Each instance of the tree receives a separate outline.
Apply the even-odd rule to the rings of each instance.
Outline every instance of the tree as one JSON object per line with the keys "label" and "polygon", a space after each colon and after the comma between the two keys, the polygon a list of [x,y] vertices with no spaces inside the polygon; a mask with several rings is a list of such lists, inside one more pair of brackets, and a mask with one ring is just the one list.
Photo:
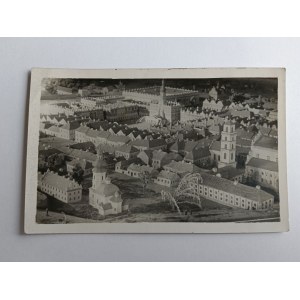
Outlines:
{"label": "tree", "polygon": [[64,154],[59,153],[61,154],[54,153],[54,154],[49,156],[47,160],[48,166],[51,169],[56,169],[60,167],[64,164],[64,160],[65,158]]}
{"label": "tree", "polygon": [[80,165],[78,163],[73,169],[72,173],[71,174],[71,178],[73,179],[80,184],[82,183],[83,179],[84,171]]}

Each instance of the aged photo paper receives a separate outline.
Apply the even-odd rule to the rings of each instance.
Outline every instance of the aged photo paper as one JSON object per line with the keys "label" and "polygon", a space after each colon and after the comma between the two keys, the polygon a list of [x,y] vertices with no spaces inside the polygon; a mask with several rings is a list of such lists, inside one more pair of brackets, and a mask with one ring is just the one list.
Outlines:
{"label": "aged photo paper", "polygon": [[31,70],[26,169],[25,217],[25,232],[29,234],[40,233],[227,233],[282,232],[289,231],[286,158],[286,128],[285,69],[273,68],[173,69],[114,69],[92,70],[60,69],[36,69]]}

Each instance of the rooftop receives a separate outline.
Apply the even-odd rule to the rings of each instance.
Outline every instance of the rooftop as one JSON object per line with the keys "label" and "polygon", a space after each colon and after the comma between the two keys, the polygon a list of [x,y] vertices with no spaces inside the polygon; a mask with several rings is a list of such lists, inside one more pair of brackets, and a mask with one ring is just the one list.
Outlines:
{"label": "rooftop", "polygon": [[271,171],[278,172],[278,163],[276,162],[271,161],[257,158],[251,158],[247,164],[247,166],[253,167],[261,169],[263,169]]}
{"label": "rooftop", "polygon": [[277,138],[275,138],[267,136],[261,136],[254,142],[254,146],[257,146],[265,148],[274,149],[278,150],[278,143]]}
{"label": "rooftop", "polygon": [[171,180],[179,180],[180,178],[176,173],[164,170],[162,170],[157,176],[157,178],[163,178]]}
{"label": "rooftop", "polygon": [[194,165],[194,164],[183,161],[179,161],[179,162],[173,160],[168,164],[163,167],[163,168],[167,170],[170,169],[170,170],[179,174],[188,173],[193,173],[201,171],[199,170],[201,169]]}
{"label": "rooftop", "polygon": [[81,188],[81,184],[80,186],[75,180],[70,180],[70,179],[63,176],[61,176],[51,171],[47,171],[46,173],[42,174],[39,173],[38,176],[38,180],[45,183],[53,187],[59,188],[57,189],[67,191],[71,190]]}
{"label": "rooftop", "polygon": [[264,201],[272,198],[274,197],[270,194],[262,190],[252,187],[244,185],[239,183],[235,184],[234,182],[227,179],[212,175],[205,173],[201,173],[201,175],[203,179],[203,184],[210,187],[235,195],[243,197],[247,199],[253,200],[256,201]]}
{"label": "rooftop", "polygon": [[124,145],[117,147],[116,150],[117,151],[124,153],[135,153],[139,152],[139,150],[133,146],[131,145],[124,144]]}

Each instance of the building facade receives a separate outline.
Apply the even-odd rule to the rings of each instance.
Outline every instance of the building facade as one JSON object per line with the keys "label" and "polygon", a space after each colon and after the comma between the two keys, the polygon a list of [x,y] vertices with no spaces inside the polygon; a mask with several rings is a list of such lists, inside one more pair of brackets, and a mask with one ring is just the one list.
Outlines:
{"label": "building facade", "polygon": [[92,186],[89,190],[89,201],[90,205],[97,209],[100,215],[104,216],[114,214],[118,214],[122,212],[122,203],[123,201],[119,189],[116,185],[112,184],[110,179],[106,175],[107,169],[107,165],[103,158],[102,153],[98,153],[98,156],[93,169],[93,175]]}
{"label": "building facade", "polygon": [[45,174],[38,173],[38,188],[43,192],[63,202],[68,203],[72,203],[81,201],[82,197],[82,186],[78,184],[75,180],[72,180],[63,176],[61,176],[51,171],[47,171]]}
{"label": "building facade", "polygon": [[236,167],[236,160],[235,162],[236,154],[236,140],[237,134],[235,129],[235,125],[232,121],[228,120],[230,121],[225,122],[223,128],[223,130],[221,134],[221,141],[220,158],[220,162],[218,162],[218,167],[220,168],[228,166]]}
{"label": "building facade", "polygon": [[152,100],[150,104],[150,117],[161,117],[167,120],[172,124],[180,120],[181,107],[175,102],[167,102],[165,83],[165,82],[166,81],[162,80],[162,85],[160,91],[160,97],[156,100]]}
{"label": "building facade", "polygon": [[245,176],[247,179],[263,186],[278,191],[279,189],[278,157],[278,142],[277,138],[260,134],[258,134],[251,145],[251,149],[247,157],[246,163]]}

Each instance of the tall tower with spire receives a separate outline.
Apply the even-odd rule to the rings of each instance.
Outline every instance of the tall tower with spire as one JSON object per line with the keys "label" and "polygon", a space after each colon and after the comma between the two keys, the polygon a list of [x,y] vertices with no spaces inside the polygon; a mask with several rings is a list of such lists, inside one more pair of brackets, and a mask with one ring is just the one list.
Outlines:
{"label": "tall tower with spire", "polygon": [[236,167],[236,163],[235,159],[236,153],[236,140],[237,134],[235,128],[235,124],[230,120],[229,120],[224,123],[223,130],[221,134],[221,139],[220,160],[217,167],[221,168],[227,166]]}

